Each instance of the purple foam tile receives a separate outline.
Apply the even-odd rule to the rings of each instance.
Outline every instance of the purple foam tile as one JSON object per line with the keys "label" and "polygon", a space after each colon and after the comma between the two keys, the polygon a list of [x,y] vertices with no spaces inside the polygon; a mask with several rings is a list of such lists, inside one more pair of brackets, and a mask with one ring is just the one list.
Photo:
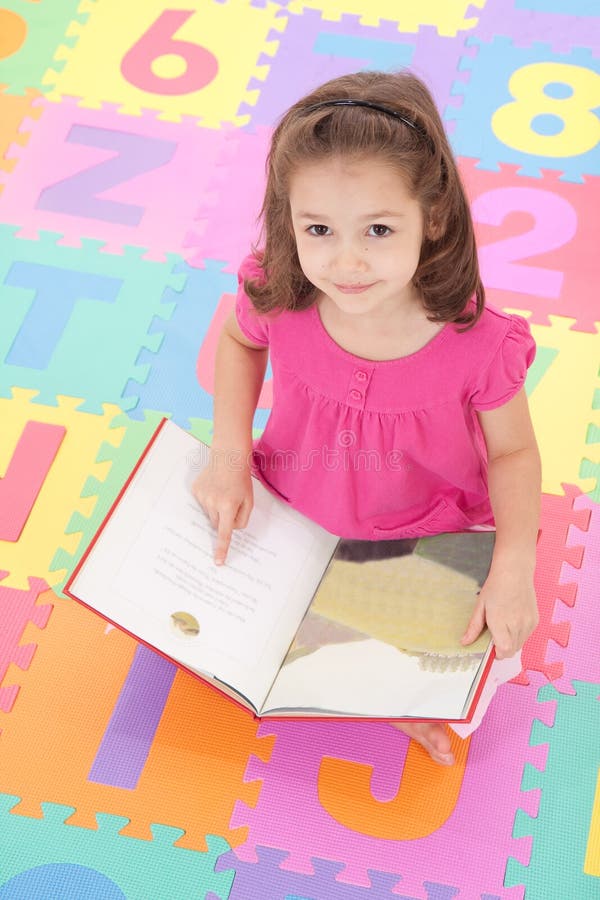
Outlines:
{"label": "purple foam tile", "polygon": [[533,42],[548,43],[556,52],[569,53],[573,48],[582,47],[591,49],[594,54],[600,54],[600,16],[583,16],[566,12],[573,5],[567,2],[563,4],[564,12],[541,11],[527,7],[527,3],[519,3],[519,0],[486,0],[483,8],[477,10],[478,23],[472,34],[482,40],[492,40],[496,36],[508,36],[516,46],[527,47]]}
{"label": "purple foam tile", "polygon": [[240,107],[240,114],[250,114],[250,123],[246,128],[251,130],[257,125],[269,125],[275,123],[287,108],[305,94],[327,80],[362,69],[396,70],[408,67],[425,79],[431,89],[440,110],[457,101],[450,93],[453,82],[466,76],[458,71],[460,58],[465,52],[464,37],[451,38],[441,37],[433,26],[422,27],[417,33],[401,33],[394,22],[382,22],[377,28],[360,24],[359,17],[347,15],[336,21],[326,21],[316,10],[305,10],[302,15],[289,14],[285,30],[277,36],[280,46],[274,57],[266,57],[261,61],[269,64],[269,71],[264,81],[252,81],[250,87],[260,90],[256,104]]}
{"label": "purple foam tile", "polygon": [[[418,895],[407,896],[396,875],[369,870],[369,887],[352,885],[337,880],[337,875],[344,866],[337,863],[313,859],[314,873],[309,875],[289,871],[283,867],[288,854],[273,848],[259,847],[257,851],[258,861],[251,863],[238,859],[234,851],[224,854],[218,860],[215,868],[216,872],[235,872],[233,886],[228,900],[282,900],[358,900],[460,900],[461,892],[458,887],[425,881]],[[483,893],[471,900],[501,900],[500,896]]]}

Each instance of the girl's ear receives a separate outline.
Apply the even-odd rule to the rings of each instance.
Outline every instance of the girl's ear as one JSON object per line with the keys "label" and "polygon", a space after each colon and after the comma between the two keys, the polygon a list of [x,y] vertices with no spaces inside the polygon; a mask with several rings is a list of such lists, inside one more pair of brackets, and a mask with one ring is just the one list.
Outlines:
{"label": "girl's ear", "polygon": [[432,210],[429,214],[425,230],[425,236],[431,241],[437,241],[442,237],[444,230],[444,224],[441,217],[437,214],[435,210]]}

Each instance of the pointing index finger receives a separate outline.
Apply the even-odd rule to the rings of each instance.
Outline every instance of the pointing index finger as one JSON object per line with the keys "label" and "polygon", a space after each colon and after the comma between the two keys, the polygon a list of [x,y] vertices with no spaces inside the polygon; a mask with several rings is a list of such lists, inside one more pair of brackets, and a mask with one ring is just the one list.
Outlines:
{"label": "pointing index finger", "polygon": [[220,512],[219,517],[217,531],[217,538],[215,552],[215,564],[222,565],[225,561],[226,556],[229,548],[233,529],[234,517],[232,513]]}

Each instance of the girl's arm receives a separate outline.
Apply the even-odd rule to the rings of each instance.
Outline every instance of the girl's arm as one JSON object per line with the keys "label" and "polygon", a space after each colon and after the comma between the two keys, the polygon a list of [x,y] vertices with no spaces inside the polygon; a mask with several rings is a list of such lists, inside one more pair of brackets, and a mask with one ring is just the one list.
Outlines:
{"label": "girl's arm", "polygon": [[250,343],[240,329],[233,311],[226,321],[220,334],[216,353],[213,439],[209,464],[197,478],[193,487],[194,495],[209,517],[212,525],[217,529],[215,560],[219,565],[225,560],[233,529],[245,527],[252,509],[253,499],[250,471],[250,458],[252,450],[252,423],[267,364],[268,349]]}
{"label": "girl's arm", "polygon": [[222,451],[239,451],[246,461],[252,449],[252,424],[266,369],[268,353],[266,348],[251,343],[240,330],[235,313],[231,312],[224,324],[220,334],[216,353],[215,372],[214,423],[212,449]]}
{"label": "girl's arm", "polygon": [[478,636],[487,622],[495,644],[497,658],[513,656],[521,647],[538,622],[537,604],[533,582],[541,496],[541,472],[540,457],[529,412],[525,390],[521,389],[511,400],[499,408],[478,413],[488,452],[488,488],[496,526],[496,540],[490,572],[480,593],[474,613],[463,638],[463,644],[469,644]]}

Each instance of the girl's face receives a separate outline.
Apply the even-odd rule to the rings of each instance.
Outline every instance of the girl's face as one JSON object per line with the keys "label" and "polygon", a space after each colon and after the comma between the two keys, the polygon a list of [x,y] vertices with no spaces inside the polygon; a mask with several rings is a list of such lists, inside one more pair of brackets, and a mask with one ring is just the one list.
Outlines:
{"label": "girl's face", "polygon": [[424,231],[424,217],[419,203],[411,194],[402,176],[389,165],[373,159],[356,161],[336,158],[304,166],[291,177],[289,197],[292,221],[301,267],[308,280],[332,301],[341,312],[350,315],[386,315],[398,311],[398,305],[412,305],[419,299],[412,282],[419,260]]}

